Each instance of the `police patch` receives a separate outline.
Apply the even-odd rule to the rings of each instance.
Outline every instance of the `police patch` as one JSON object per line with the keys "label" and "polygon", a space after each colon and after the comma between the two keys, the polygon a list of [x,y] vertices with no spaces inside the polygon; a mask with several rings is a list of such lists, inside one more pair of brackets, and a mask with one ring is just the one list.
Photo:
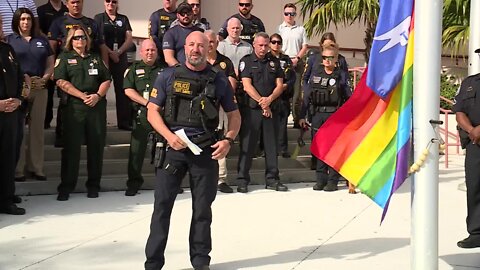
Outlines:
{"label": "police patch", "polygon": [[153,88],[150,94],[150,97],[155,98],[157,97],[157,89],[155,88]]}
{"label": "police patch", "polygon": [[272,61],[269,62],[270,67],[273,67],[271,68],[275,67],[275,63]]}
{"label": "police patch", "polygon": [[60,63],[61,59],[57,58],[55,62],[54,68],[55,67],[57,67]]}
{"label": "police patch", "polygon": [[124,73],[124,78],[126,78],[130,70],[131,69],[127,68]]}
{"label": "police patch", "polygon": [[119,21],[116,21],[116,25],[119,27],[122,27],[123,26],[123,22],[121,20],[117,20]]}
{"label": "police patch", "polygon": [[243,61],[241,61],[239,67],[240,72],[242,72],[244,70],[245,66],[245,62]]}
{"label": "police patch", "polygon": [[334,78],[331,78],[329,81],[329,85],[331,86],[335,85],[336,81]]}
{"label": "police patch", "polygon": [[227,65],[226,64],[225,62],[222,62],[218,65],[220,65],[221,69],[225,69]]}
{"label": "police patch", "polygon": [[190,90],[190,83],[188,82],[181,81],[176,80],[174,83],[173,87],[175,92],[184,94],[191,95],[192,93]]}

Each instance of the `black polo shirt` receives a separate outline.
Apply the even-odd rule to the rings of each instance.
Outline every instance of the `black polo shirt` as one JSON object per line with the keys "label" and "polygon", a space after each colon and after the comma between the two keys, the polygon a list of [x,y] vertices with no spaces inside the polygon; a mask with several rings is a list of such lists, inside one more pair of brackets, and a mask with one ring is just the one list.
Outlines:
{"label": "black polo shirt", "polygon": [[252,54],[245,56],[240,60],[239,69],[239,74],[240,78],[251,78],[252,84],[258,93],[263,97],[267,97],[272,93],[276,86],[276,78],[284,78],[284,74],[282,69],[281,69],[279,60],[277,58],[270,56],[266,56],[262,59],[258,58],[254,52]]}
{"label": "black polo shirt", "polygon": [[0,41],[0,99],[15,98],[21,99],[22,86],[23,78],[23,74],[17,61],[16,55],[13,49],[10,45]]}
{"label": "black polo shirt", "polygon": [[40,27],[41,31],[46,35],[48,34],[49,30],[50,27],[53,21],[57,18],[65,15],[68,14],[68,10],[66,6],[62,2],[60,10],[57,11],[52,5],[49,0],[47,3],[39,7],[38,7],[37,11],[39,19]]}
{"label": "black polo shirt", "polygon": [[8,36],[7,41],[14,49],[21,68],[25,74],[27,74],[30,76],[37,76],[42,77],[45,72],[47,60],[48,57],[53,54],[51,48],[47,39],[41,36],[36,37],[32,37],[30,41],[26,40],[18,34],[14,33],[14,34]]}
{"label": "black polo shirt", "polygon": [[125,41],[126,37],[126,32],[132,30],[128,17],[124,15],[117,13],[115,20],[111,20],[109,16],[105,12],[95,15],[94,19],[100,28],[100,32],[103,33],[103,37],[106,45],[112,50],[114,49],[114,43],[117,43],[118,47],[117,49],[121,47]]}
{"label": "black polo shirt", "polygon": [[81,25],[86,29],[88,34],[92,40],[92,51],[96,52],[100,52],[100,46],[104,43],[103,36],[96,22],[92,19],[85,16],[78,18],[71,17],[69,14],[67,14],[54,20],[52,24],[49,29],[48,36],[49,40],[55,40],[59,42],[59,46],[63,48],[68,32],[73,26],[77,25]]}
{"label": "black polo shirt", "polygon": [[227,57],[217,51],[217,56],[213,64],[211,65],[213,66],[224,73],[227,77],[231,77],[236,78],[236,76],[233,64],[231,60]]}
{"label": "black polo shirt", "polygon": [[162,8],[152,13],[149,20],[148,32],[148,36],[153,39],[155,43],[160,54],[162,54],[162,48],[163,38],[167,30],[170,29],[171,24],[177,19],[176,11],[171,12],[167,12],[166,10]]}
{"label": "black polo shirt", "polygon": [[179,63],[185,63],[185,59],[186,61],[184,46],[188,35],[193,32],[196,31],[204,32],[204,30],[196,26],[186,27],[182,27],[180,24],[169,29],[165,34],[163,41],[163,50],[170,49],[175,51],[175,57]]}

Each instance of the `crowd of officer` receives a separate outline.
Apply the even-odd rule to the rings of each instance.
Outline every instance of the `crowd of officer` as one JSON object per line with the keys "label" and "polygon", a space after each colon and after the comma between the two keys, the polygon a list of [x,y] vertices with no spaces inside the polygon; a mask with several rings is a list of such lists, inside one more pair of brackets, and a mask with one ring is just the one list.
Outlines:
{"label": "crowd of officer", "polygon": [[[208,20],[200,16],[201,0],[188,0],[177,5],[177,0],[163,0],[163,8],[151,13],[148,32],[152,41],[145,42],[141,48],[141,59],[128,68],[127,53],[132,45],[132,28],[127,16],[119,13],[119,0],[104,0],[105,10],[92,18],[83,15],[84,0],[50,0],[36,10],[28,0],[22,7],[30,18],[31,37],[20,35],[17,29],[6,40],[19,49],[32,38],[39,44],[34,57],[20,53],[18,58],[24,73],[23,93],[26,101],[19,111],[18,137],[22,137],[25,118],[30,130],[28,140],[16,139],[16,181],[22,181],[30,177],[39,180],[45,180],[47,176],[43,173],[43,145],[33,141],[43,137],[43,129],[37,126],[41,123],[47,129],[53,117],[53,97],[55,88],[60,99],[57,112],[56,135],[55,145],[62,148],[61,183],[58,188],[58,200],[67,200],[75,187],[79,166],[79,145],[86,143],[89,147],[89,157],[87,189],[89,197],[97,197],[100,186],[105,130],[104,110],[106,90],[99,89],[113,81],[115,92],[118,129],[132,130],[126,196],[135,196],[144,181],[141,173],[149,132],[153,130],[146,117],[148,98],[158,73],[165,68],[186,63],[185,41],[188,34],[197,31],[206,31],[210,41],[208,62],[226,75],[236,99],[243,123],[238,140],[240,151],[237,169],[237,192],[247,192],[250,179],[249,171],[258,146],[262,147],[265,154],[265,187],[282,192],[289,189],[279,179],[278,156],[289,158],[287,131],[287,120],[290,113],[294,115],[294,125],[298,125],[304,118],[312,121],[312,114],[302,115],[296,104],[301,102],[303,91],[299,90],[303,75],[303,87],[310,89],[317,74],[312,74],[312,67],[325,64],[318,56],[310,57],[309,64],[304,65],[308,40],[304,28],[295,22],[296,8],[292,3],[284,5],[284,21],[273,36],[266,35],[263,21],[252,14],[253,0],[238,0],[238,13],[227,18],[217,33],[211,30]],[[234,191],[226,182],[226,161],[223,157],[219,162],[218,190],[227,194]],[[221,107],[215,136],[225,135],[228,125],[226,114]],[[346,69],[346,61],[339,55],[337,65],[335,61],[336,74]],[[73,75],[77,69],[84,71],[80,80]],[[80,42],[85,43],[81,53],[74,47]],[[331,33],[321,40],[335,41]],[[98,134],[88,134],[89,127],[94,127]],[[84,35],[76,35],[70,30],[84,31]],[[19,146],[26,144],[34,147],[27,147],[27,152]],[[55,58],[55,77],[51,60]],[[275,137],[276,144],[266,142]],[[22,59],[37,59],[22,63]],[[21,25],[19,17],[15,28]],[[348,78],[348,72],[342,79]],[[184,192],[180,187],[178,193]]]}

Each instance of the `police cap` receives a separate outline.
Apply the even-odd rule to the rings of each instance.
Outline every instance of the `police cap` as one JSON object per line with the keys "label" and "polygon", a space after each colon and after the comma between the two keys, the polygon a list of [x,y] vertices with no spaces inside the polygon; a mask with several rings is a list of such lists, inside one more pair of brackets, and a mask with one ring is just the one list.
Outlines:
{"label": "police cap", "polygon": [[177,13],[185,13],[192,12],[192,8],[191,5],[186,2],[181,2],[183,3],[180,3],[176,10]]}

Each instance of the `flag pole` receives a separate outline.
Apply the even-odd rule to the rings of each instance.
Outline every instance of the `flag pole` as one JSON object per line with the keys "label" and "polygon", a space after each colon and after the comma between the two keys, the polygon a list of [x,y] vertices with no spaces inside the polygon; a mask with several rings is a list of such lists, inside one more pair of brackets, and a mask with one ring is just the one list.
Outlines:
{"label": "flag pole", "polygon": [[[414,159],[417,160],[432,138],[436,137],[435,132],[430,120],[439,120],[439,100],[441,57],[441,36],[443,0],[416,0],[415,5],[415,32],[413,76],[413,117]],[[438,152],[438,142],[429,147],[429,155],[422,168],[412,177],[411,208],[411,256],[411,269],[418,270],[438,270],[438,264]]]}
{"label": "flag pole", "polygon": [[480,73],[480,58],[478,54],[474,52],[476,49],[480,48],[480,0],[471,0],[470,3],[470,24],[469,22],[470,29],[469,44],[468,53],[469,58],[468,75],[474,75]]}

